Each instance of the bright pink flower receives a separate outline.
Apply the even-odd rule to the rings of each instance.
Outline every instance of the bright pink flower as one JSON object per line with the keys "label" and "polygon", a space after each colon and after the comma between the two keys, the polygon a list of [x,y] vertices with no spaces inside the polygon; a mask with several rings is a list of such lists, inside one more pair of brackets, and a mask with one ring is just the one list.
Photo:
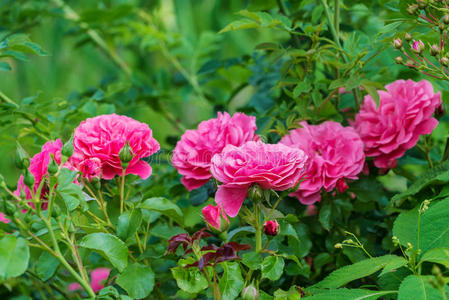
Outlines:
{"label": "bright pink flower", "polygon": [[[104,288],[104,285],[109,276],[110,272],[110,269],[106,268],[97,268],[91,272],[91,278],[90,285],[94,292],[97,293],[102,289]],[[68,290],[72,292],[78,290],[82,290],[81,284],[77,283],[72,283],[68,286]]]}
{"label": "bright pink flower", "polygon": [[205,220],[209,226],[211,226],[219,231],[222,231],[227,224],[225,223],[229,223],[228,219],[225,214],[223,214],[220,207],[218,206],[208,205],[202,209],[202,212]]}
{"label": "bright pink flower", "polygon": [[0,213],[0,222],[5,223],[6,223],[6,224],[10,222],[11,221],[7,218],[6,217],[1,211]]}
{"label": "bright pink flower", "polygon": [[264,223],[264,232],[266,235],[275,236],[278,234],[279,230],[279,225],[277,221],[275,220],[270,220]]}
{"label": "bright pink flower", "polygon": [[89,181],[93,178],[100,178],[102,169],[101,164],[101,160],[96,157],[92,158],[81,160],[77,163],[75,159],[71,159],[71,163],[75,165],[80,172],[82,173],[83,177],[87,178]]}
{"label": "bright pink flower", "polygon": [[280,144],[265,144],[259,141],[255,142],[251,141],[246,143],[239,147],[231,145],[226,146],[220,154],[216,154],[212,159],[211,171],[215,179],[223,183],[218,187],[215,200],[223,209],[226,214],[232,217],[237,215],[248,192],[248,190],[252,184],[258,184],[262,189],[285,190],[292,188],[298,184],[304,172],[307,156],[302,150],[293,148]]}
{"label": "bright pink flower", "polygon": [[173,157],[172,161],[173,165],[183,177],[181,181],[188,190],[192,190],[198,188],[208,182],[211,177],[210,170],[211,160],[214,155],[221,152],[226,145],[230,145],[239,146],[248,141],[258,140],[258,138],[255,134],[256,128],[256,117],[248,116],[242,113],[235,113],[232,117],[226,112],[223,113],[219,112],[217,118],[201,122],[196,130],[187,130],[178,142],[173,152]]}
{"label": "bright pink flower", "polygon": [[425,47],[424,43],[420,40],[416,41],[417,40],[413,41],[412,46],[411,46],[413,50],[417,53],[421,53],[425,48]]}
{"label": "bright pink flower", "polygon": [[329,192],[334,189],[340,180],[349,179],[357,179],[357,174],[359,174],[363,168],[365,157],[363,150],[363,143],[355,130],[350,127],[344,127],[339,123],[331,121],[327,121],[319,125],[309,125],[305,122],[300,123],[302,127],[291,131],[289,135],[284,136],[279,143],[302,149],[309,157],[308,167],[304,175],[305,180],[301,182],[298,190],[291,194],[297,197],[302,204],[309,205],[321,200],[321,188]]}
{"label": "bright pink flower", "polygon": [[22,174],[19,178],[17,185],[17,189],[13,192],[15,196],[20,197],[21,197],[21,193],[23,192],[25,196],[25,199],[30,200],[32,197],[31,191],[24,183],[24,177]]}
{"label": "bright pink flower", "polygon": [[[151,129],[145,124],[128,117],[114,114],[109,115],[101,115],[93,118],[89,118],[81,123],[76,129],[74,133],[74,155],[75,161],[71,163],[81,170],[88,165],[89,167],[88,174],[82,174],[86,177],[90,176],[91,170],[94,174],[98,174],[98,169],[96,168],[97,160],[101,161],[101,173],[103,179],[111,179],[116,175],[122,176],[122,168],[119,156],[119,152],[126,142],[129,142],[135,156],[129,164],[126,170],[126,174],[133,174],[138,175],[143,179],[148,178],[151,174],[152,170],[149,164],[141,159],[150,156],[159,150],[159,143],[153,138]],[[80,163],[85,166],[80,168]],[[95,170],[90,169],[92,166]]]}
{"label": "bright pink flower", "polygon": [[430,134],[437,125],[438,121],[431,117],[435,110],[441,103],[441,96],[439,92],[435,94],[432,86],[429,81],[423,80],[416,82],[409,80],[398,80],[386,86],[386,91],[378,91],[380,98],[380,104],[378,108],[370,95],[365,96],[362,108],[356,116],[355,121],[352,125],[358,132],[364,143],[366,156],[373,157],[375,166],[379,168],[391,168],[395,167],[397,163],[396,159],[404,155],[405,151],[415,146],[421,134]]}

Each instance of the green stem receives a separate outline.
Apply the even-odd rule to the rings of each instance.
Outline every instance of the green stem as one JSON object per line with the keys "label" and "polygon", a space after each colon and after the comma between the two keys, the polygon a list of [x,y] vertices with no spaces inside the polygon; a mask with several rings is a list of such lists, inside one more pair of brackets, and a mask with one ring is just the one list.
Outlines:
{"label": "green stem", "polygon": [[19,105],[16,103],[2,92],[0,90],[0,98],[4,100],[4,101],[13,105],[17,108],[19,108]]}
{"label": "green stem", "polygon": [[258,202],[254,204],[254,208],[255,222],[255,236],[256,240],[255,242],[256,252],[260,252],[262,249],[262,226],[260,222],[261,214],[260,203]]}
{"label": "green stem", "polygon": [[122,214],[124,209],[124,197],[125,179],[125,174],[126,170],[127,169],[123,168],[121,181],[120,192],[120,214]]}
{"label": "green stem", "polygon": [[449,135],[446,140],[445,148],[444,151],[441,161],[442,162],[448,159],[449,155]]}

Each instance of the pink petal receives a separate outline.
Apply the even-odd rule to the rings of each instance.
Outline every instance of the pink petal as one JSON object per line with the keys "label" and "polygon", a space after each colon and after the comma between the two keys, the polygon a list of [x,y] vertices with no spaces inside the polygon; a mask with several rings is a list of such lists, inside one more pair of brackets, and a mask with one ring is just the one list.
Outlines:
{"label": "pink petal", "polygon": [[150,176],[152,172],[152,168],[151,167],[147,162],[140,160],[134,164],[129,166],[126,170],[126,174],[132,174],[140,176],[142,179],[146,179]]}
{"label": "pink petal", "polygon": [[248,192],[248,187],[236,188],[229,188],[223,185],[219,186],[215,196],[215,200],[218,205],[222,207],[225,213],[231,217],[236,217],[245,199]]}

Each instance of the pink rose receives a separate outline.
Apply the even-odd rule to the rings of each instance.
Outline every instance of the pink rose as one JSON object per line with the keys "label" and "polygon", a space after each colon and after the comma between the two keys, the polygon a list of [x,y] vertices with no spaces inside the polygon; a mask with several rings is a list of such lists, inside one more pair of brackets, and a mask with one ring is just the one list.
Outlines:
{"label": "pink rose", "polygon": [[263,226],[264,226],[264,233],[267,235],[271,236],[275,236],[278,234],[279,230],[279,225],[277,221],[275,220],[270,220],[266,222],[265,222]]}
{"label": "pink rose", "polygon": [[239,147],[232,145],[226,146],[220,154],[216,154],[212,159],[211,171],[214,178],[223,183],[218,187],[215,200],[223,209],[226,214],[232,217],[237,215],[248,192],[248,190],[252,184],[258,184],[262,189],[285,190],[292,188],[298,184],[304,172],[307,156],[302,150],[293,148],[280,144],[273,145],[260,142],[250,141]]}
{"label": "pink rose", "polygon": [[198,188],[208,182],[211,177],[210,170],[211,160],[214,155],[221,152],[226,145],[230,145],[239,146],[246,142],[258,139],[254,132],[257,130],[255,117],[249,116],[242,113],[235,113],[232,117],[226,112],[223,113],[219,112],[217,118],[201,122],[196,130],[187,130],[178,142],[173,152],[172,164],[178,171],[183,176],[181,181],[189,191]]}
{"label": "pink rose", "polygon": [[6,217],[1,211],[0,213],[0,222],[5,223],[6,223],[6,224],[10,222],[11,221],[7,218]]}
{"label": "pink rose", "polygon": [[[97,293],[102,289],[104,288],[104,285],[109,276],[110,272],[110,269],[106,268],[97,268],[91,272],[91,278],[90,285],[94,292]],[[72,283],[68,286],[68,290],[72,292],[78,290],[82,290],[81,284],[77,283]]]}
{"label": "pink rose", "polygon": [[344,191],[347,187],[344,179],[357,179],[357,175],[362,171],[364,165],[365,157],[363,150],[363,143],[355,130],[351,127],[344,127],[339,123],[331,121],[327,121],[319,125],[309,125],[305,122],[300,123],[302,127],[291,131],[289,135],[284,136],[279,143],[302,149],[309,157],[308,167],[304,175],[305,180],[300,185],[298,190],[291,194],[297,197],[302,204],[309,205],[321,200],[321,188],[329,192],[338,186],[340,192]]}
{"label": "pink rose", "polygon": [[128,117],[114,114],[102,115],[93,118],[89,118],[81,123],[75,130],[74,135],[74,158],[72,164],[78,168],[88,172],[82,175],[86,177],[99,175],[98,164],[98,159],[101,163],[101,173],[103,179],[111,179],[116,175],[122,176],[122,168],[119,156],[119,152],[126,142],[129,142],[134,154],[134,158],[130,162],[126,170],[126,174],[133,174],[138,175],[143,179],[148,178],[151,174],[152,170],[149,164],[141,159],[150,156],[159,150],[159,143],[153,138],[151,129],[145,124]]}
{"label": "pink rose", "polygon": [[379,168],[391,168],[395,167],[397,163],[396,159],[404,155],[405,151],[415,146],[421,134],[430,134],[439,122],[431,116],[441,103],[441,97],[440,93],[434,93],[432,85],[428,81],[424,80],[417,82],[410,80],[398,80],[386,86],[386,91],[379,91],[380,101],[378,109],[375,102],[369,95],[365,96],[363,104],[352,125],[359,134],[364,143],[366,156],[373,157],[375,166]]}
{"label": "pink rose", "polygon": [[218,206],[208,205],[202,209],[202,211],[204,218],[208,225],[218,230],[219,231],[223,231],[225,228],[229,223],[229,221],[225,214],[223,214],[220,207]]}

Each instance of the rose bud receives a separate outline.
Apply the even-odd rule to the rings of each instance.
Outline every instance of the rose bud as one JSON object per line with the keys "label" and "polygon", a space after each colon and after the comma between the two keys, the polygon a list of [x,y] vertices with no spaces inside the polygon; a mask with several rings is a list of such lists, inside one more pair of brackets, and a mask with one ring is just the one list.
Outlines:
{"label": "rose bud", "polygon": [[59,167],[54,158],[54,155],[50,154],[50,160],[48,165],[47,170],[50,175],[55,175],[57,172],[59,168]]}
{"label": "rose bud", "polygon": [[19,169],[24,169],[29,167],[30,163],[29,155],[28,154],[19,143],[17,143],[17,147],[15,163],[16,165]]}
{"label": "rose bud", "polygon": [[129,142],[126,142],[126,143],[122,148],[119,153],[119,156],[122,166],[123,169],[126,169],[130,161],[133,159],[134,155],[133,151],[130,145],[129,146]]}
{"label": "rose bud", "polygon": [[61,150],[61,154],[66,157],[71,157],[74,151],[73,138],[74,138],[73,133],[70,138],[63,146]]}
{"label": "rose bud", "polygon": [[339,193],[344,193],[348,188],[348,186],[344,180],[345,179],[339,179],[336,186]]}
{"label": "rose bud", "polygon": [[243,300],[255,300],[259,299],[259,295],[257,290],[255,286],[252,284],[244,288],[241,294]]}
{"label": "rose bud", "polygon": [[441,64],[446,67],[449,66],[449,59],[446,57],[442,57],[440,61]]}
{"label": "rose bud", "polygon": [[264,223],[264,233],[267,235],[272,236],[276,236],[279,232],[279,225],[277,221],[275,220],[270,220]]}
{"label": "rose bud", "polygon": [[445,24],[449,24],[449,15],[444,15],[442,18],[442,22]]}
{"label": "rose bud", "polygon": [[424,51],[425,47],[424,43],[423,42],[419,40],[417,41],[415,40],[412,45],[413,46],[411,46],[414,52],[418,54],[420,54]]}
{"label": "rose bud", "polygon": [[430,54],[431,56],[435,56],[439,54],[440,52],[440,48],[436,45],[435,44],[431,46],[430,50]]}
{"label": "rose bud", "polygon": [[412,5],[411,5],[407,8],[407,12],[411,15],[415,15],[418,11],[419,9],[418,5],[414,4]]}
{"label": "rose bud", "polygon": [[403,41],[401,39],[397,38],[395,39],[394,39],[393,43],[393,47],[396,49],[401,49],[403,45]]}
{"label": "rose bud", "polygon": [[410,42],[412,39],[412,35],[410,33],[406,33],[404,37],[404,39],[408,42]]}
{"label": "rose bud", "polygon": [[403,64],[404,62],[402,57],[400,56],[399,56],[395,58],[395,62],[398,64]]}
{"label": "rose bud", "polygon": [[208,225],[210,229],[214,229],[218,231],[218,232],[222,232],[226,230],[227,229],[229,225],[229,221],[225,214],[223,214],[219,206],[208,205],[202,209],[202,211],[204,218]]}
{"label": "rose bud", "polygon": [[417,2],[419,8],[421,9],[425,9],[427,6],[427,1],[425,0],[419,0],[415,1]]}

